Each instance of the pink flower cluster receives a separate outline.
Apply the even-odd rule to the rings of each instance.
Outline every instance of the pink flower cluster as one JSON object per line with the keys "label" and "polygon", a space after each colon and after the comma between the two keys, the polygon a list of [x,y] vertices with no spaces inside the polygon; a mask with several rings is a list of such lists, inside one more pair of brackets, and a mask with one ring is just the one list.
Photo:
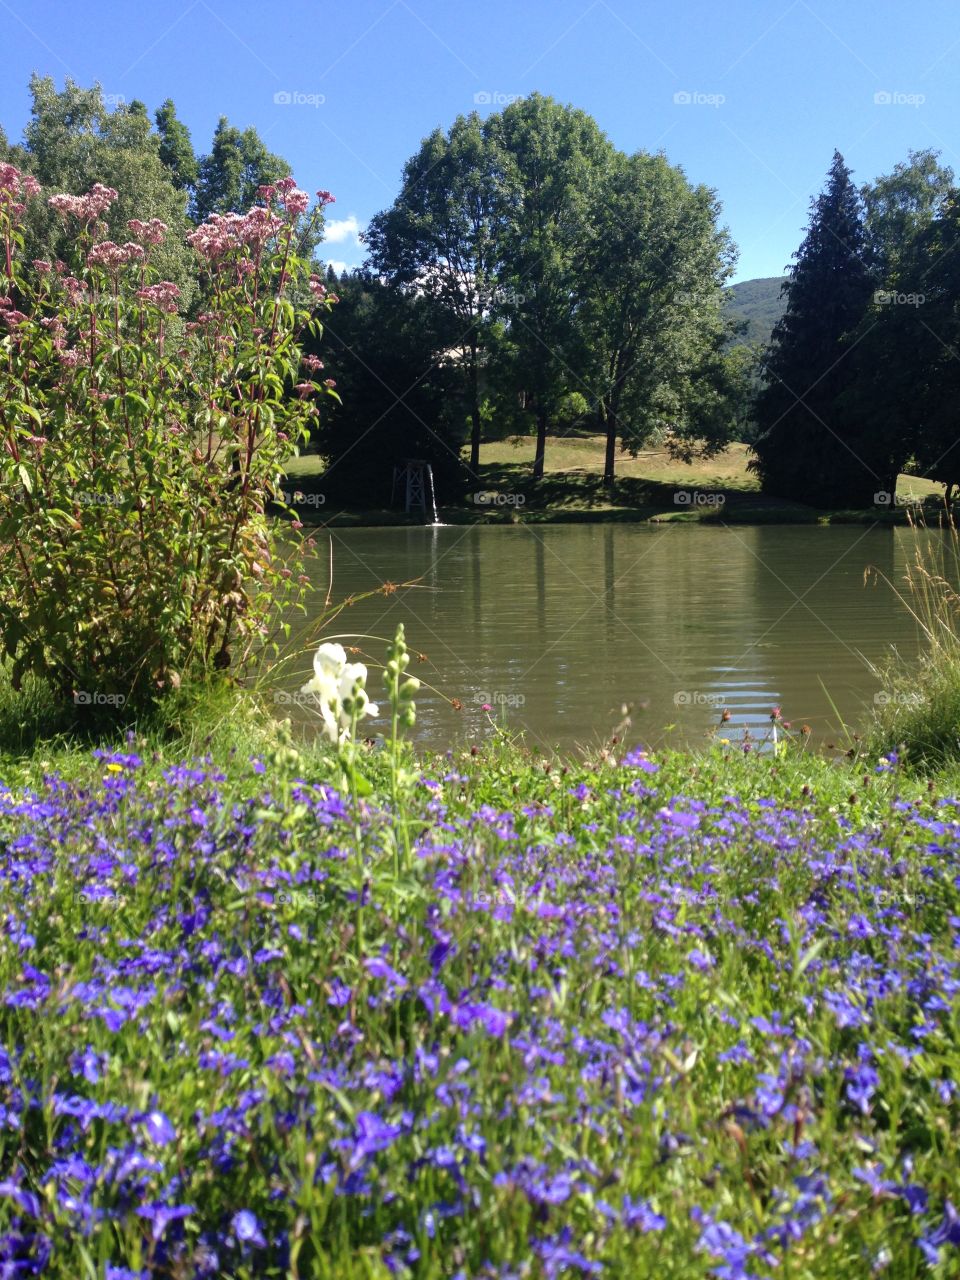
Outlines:
{"label": "pink flower cluster", "polygon": [[174,282],[162,281],[145,287],[137,292],[137,297],[154,305],[164,312],[174,314],[177,309],[177,301],[180,296],[180,289]]}
{"label": "pink flower cluster", "polygon": [[74,305],[81,301],[82,296],[88,287],[86,283],[71,275],[67,275],[62,278],[62,282],[67,292],[69,304]]}
{"label": "pink flower cluster", "polygon": [[309,287],[313,295],[318,299],[322,299],[326,297],[327,290],[325,285],[320,277],[312,273],[309,278]]}
{"label": "pink flower cluster", "polygon": [[97,182],[86,196],[77,196],[62,194],[51,197],[48,201],[49,206],[62,215],[73,215],[86,224],[99,218],[118,197],[117,191]]}
{"label": "pink flower cluster", "polygon": [[87,266],[100,266],[108,270],[115,270],[122,266],[131,262],[142,261],[146,255],[142,246],[133,242],[127,242],[123,245],[118,245],[111,241],[102,241],[91,248],[87,256]]}
{"label": "pink flower cluster", "polygon": [[163,242],[168,228],[164,222],[156,217],[146,222],[136,219],[128,221],[127,226],[137,241],[143,245],[158,245]]}
{"label": "pink flower cluster", "polygon": [[257,206],[244,215],[233,213],[209,215],[207,221],[187,236],[188,243],[202,256],[211,262],[245,245],[259,248],[280,231],[285,223],[265,207]]}
{"label": "pink flower cluster", "polygon": [[276,196],[287,213],[296,217],[306,212],[309,206],[310,200],[309,194],[296,186],[296,181],[291,177],[285,177],[273,184],[263,185],[258,188],[258,195],[268,207]]}
{"label": "pink flower cluster", "polygon": [[39,182],[31,175],[24,176],[17,167],[9,163],[1,163],[0,168],[0,191],[5,194],[6,199],[23,197],[28,198],[39,194],[41,188]]}
{"label": "pink flower cluster", "polygon": [[324,362],[318,357],[312,354],[308,354],[303,357],[301,362],[304,368],[310,372],[315,373],[324,368]]}
{"label": "pink flower cluster", "polygon": [[0,293],[0,323],[6,323],[11,330],[29,318],[14,306],[13,299],[8,295]]}

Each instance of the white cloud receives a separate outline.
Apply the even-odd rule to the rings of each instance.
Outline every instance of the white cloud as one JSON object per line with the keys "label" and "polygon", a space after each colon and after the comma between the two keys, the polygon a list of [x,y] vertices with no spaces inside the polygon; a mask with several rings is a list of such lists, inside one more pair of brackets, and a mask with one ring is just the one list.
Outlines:
{"label": "white cloud", "polygon": [[324,228],[324,239],[326,243],[337,244],[351,242],[360,249],[359,233],[361,229],[358,219],[355,215],[351,215],[343,219],[333,219],[326,221]]}
{"label": "white cloud", "polygon": [[352,270],[352,267],[344,261],[334,260],[327,260],[327,265],[333,268],[337,275],[341,275],[345,271]]}

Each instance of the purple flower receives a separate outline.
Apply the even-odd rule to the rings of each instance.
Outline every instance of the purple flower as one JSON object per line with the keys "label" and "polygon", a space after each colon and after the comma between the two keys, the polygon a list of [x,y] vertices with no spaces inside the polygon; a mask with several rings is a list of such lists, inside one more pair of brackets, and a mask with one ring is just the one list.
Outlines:
{"label": "purple flower", "polygon": [[644,750],[637,748],[627,754],[621,762],[621,767],[636,768],[648,774],[656,773],[659,769],[659,765],[650,760]]}
{"label": "purple flower", "polygon": [[373,957],[364,961],[365,967],[372,977],[388,981],[394,988],[403,989],[407,986],[406,980],[398,973],[383,959],[379,957]]}
{"label": "purple flower", "polygon": [[170,1223],[187,1217],[195,1212],[195,1207],[190,1205],[180,1206],[169,1206],[160,1204],[147,1206],[137,1210],[138,1215],[152,1222],[152,1236],[155,1241],[159,1240]]}
{"label": "purple flower", "polygon": [[143,1119],[143,1123],[149,1137],[156,1145],[168,1145],[176,1140],[176,1132],[172,1124],[162,1111],[152,1111]]}
{"label": "purple flower", "polygon": [[638,1229],[645,1233],[664,1230],[666,1226],[666,1218],[652,1210],[648,1201],[642,1199],[633,1201],[630,1196],[624,1196],[621,1213],[623,1223],[626,1227]]}
{"label": "purple flower", "polygon": [[919,1238],[918,1243],[931,1265],[936,1265],[939,1261],[939,1251],[945,1245],[949,1244],[960,1248],[960,1216],[950,1200],[945,1200],[942,1220],[939,1226],[926,1235]]}
{"label": "purple flower", "polygon": [[244,1209],[235,1213],[231,1221],[231,1225],[235,1235],[242,1244],[264,1247],[266,1242],[256,1215],[249,1210]]}
{"label": "purple flower", "polygon": [[330,994],[327,1001],[328,1005],[338,1008],[343,1007],[349,1003],[351,998],[351,988],[342,982],[338,977],[334,977],[330,985]]}
{"label": "purple flower", "polygon": [[455,1025],[468,1031],[478,1024],[490,1035],[496,1037],[502,1036],[509,1025],[511,1015],[489,1005],[483,1004],[465,1004],[456,1007],[450,1014]]}
{"label": "purple flower", "polygon": [[401,1126],[389,1124],[373,1112],[359,1112],[356,1118],[356,1139],[352,1142],[346,1140],[339,1145],[352,1149],[350,1160],[351,1169],[356,1170],[372,1155],[389,1147],[403,1131]]}
{"label": "purple flower", "polygon": [[847,1098],[865,1115],[869,1112],[871,1099],[879,1082],[879,1075],[875,1068],[868,1062],[863,1062],[854,1067],[848,1068],[845,1073]]}

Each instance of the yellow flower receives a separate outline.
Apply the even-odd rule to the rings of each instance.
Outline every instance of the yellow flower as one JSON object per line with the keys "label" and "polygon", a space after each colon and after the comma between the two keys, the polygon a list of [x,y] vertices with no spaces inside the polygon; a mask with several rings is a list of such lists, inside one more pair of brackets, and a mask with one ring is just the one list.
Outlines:
{"label": "yellow flower", "polygon": [[115,773],[119,773],[123,771],[123,766],[120,764],[115,762],[111,762],[107,767],[108,772]]}

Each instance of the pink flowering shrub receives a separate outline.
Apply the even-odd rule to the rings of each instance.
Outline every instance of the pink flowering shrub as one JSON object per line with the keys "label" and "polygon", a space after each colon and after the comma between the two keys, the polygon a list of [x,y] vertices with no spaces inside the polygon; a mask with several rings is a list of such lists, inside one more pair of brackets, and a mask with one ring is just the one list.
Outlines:
{"label": "pink flowering shrub", "polygon": [[332,393],[301,354],[299,336],[331,303],[297,252],[308,222],[332,198],[323,191],[311,216],[309,197],[288,178],[260,191],[261,204],[244,215],[215,215],[189,235],[202,279],[202,307],[190,321],[179,314],[179,289],[158,277],[150,259],[167,234],[163,222],[131,220],[126,243],[108,241],[101,219],[117,192],[98,184],[86,196],[53,195],[48,202],[71,226],[75,261],[20,263],[22,222],[27,202],[40,197],[39,185],[9,164],[0,168],[0,653],[11,662],[15,687],[27,672],[45,678],[64,698],[142,704],[211,669],[241,670],[269,639],[271,619],[300,588],[272,541],[266,510],[289,458],[307,437],[319,396]]}

